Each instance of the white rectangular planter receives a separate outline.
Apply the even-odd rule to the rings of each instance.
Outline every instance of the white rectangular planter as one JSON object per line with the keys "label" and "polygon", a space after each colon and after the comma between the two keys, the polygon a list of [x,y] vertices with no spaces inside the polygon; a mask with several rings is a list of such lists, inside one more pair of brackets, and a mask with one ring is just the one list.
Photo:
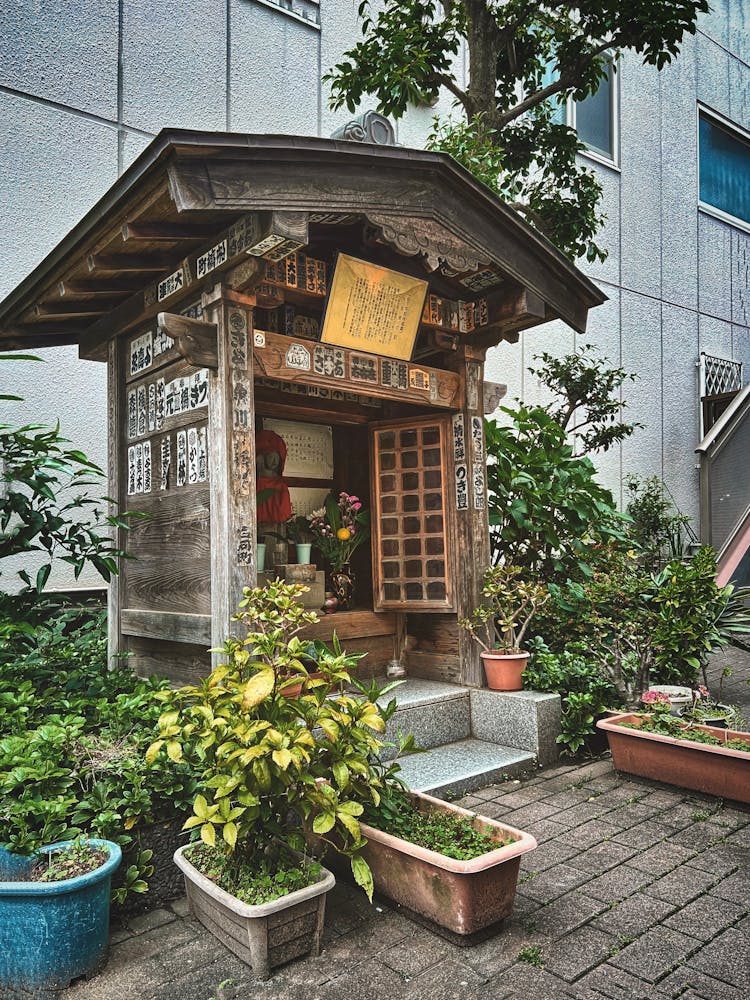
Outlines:
{"label": "white rectangular planter", "polygon": [[335,884],[335,877],[323,867],[319,881],[312,885],[295,891],[268,903],[252,905],[241,902],[200,873],[185,856],[187,845],[175,851],[174,861],[183,873],[191,912],[206,928],[243,961],[250,965],[258,979],[268,979],[271,969],[306,954],[319,955],[325,913],[325,895]]}

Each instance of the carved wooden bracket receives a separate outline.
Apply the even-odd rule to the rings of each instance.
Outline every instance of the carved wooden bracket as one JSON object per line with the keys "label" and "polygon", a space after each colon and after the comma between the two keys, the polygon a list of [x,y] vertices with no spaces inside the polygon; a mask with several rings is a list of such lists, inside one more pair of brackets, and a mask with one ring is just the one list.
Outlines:
{"label": "carved wooden bracket", "polygon": [[190,318],[177,314],[163,312],[158,314],[157,321],[159,330],[167,334],[174,342],[175,349],[187,362],[197,368],[209,368],[218,370],[218,357],[217,328],[216,324]]}
{"label": "carved wooden bracket", "polygon": [[[467,244],[445,227],[433,220],[369,212],[367,217],[371,224],[379,229],[383,240],[405,256],[422,256],[428,270],[432,272],[440,270],[447,276],[489,268],[490,261],[488,257]],[[498,283],[502,280],[498,274]]]}

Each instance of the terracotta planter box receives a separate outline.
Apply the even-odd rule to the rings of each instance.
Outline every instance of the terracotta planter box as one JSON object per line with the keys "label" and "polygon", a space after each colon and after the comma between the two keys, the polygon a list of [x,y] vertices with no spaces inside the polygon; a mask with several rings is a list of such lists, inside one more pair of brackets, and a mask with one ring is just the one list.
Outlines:
{"label": "terracotta planter box", "polygon": [[[606,731],[615,769],[712,795],[750,804],[750,753],[721,746],[713,746],[625,727],[617,723],[641,721],[643,715],[624,713],[597,723],[598,728]],[[737,738],[750,742],[750,733],[703,726],[694,727],[712,734],[723,740]]]}
{"label": "terracotta planter box", "polygon": [[480,655],[482,659],[488,686],[491,690],[506,691],[517,691],[522,690],[522,674],[526,667],[529,657],[529,653],[524,651],[513,653],[503,653],[499,651],[482,651]]}
{"label": "terracotta planter box", "polygon": [[375,890],[460,938],[477,934],[510,915],[513,906],[521,856],[537,846],[534,838],[528,834],[422,793],[412,792],[412,796],[425,811],[440,810],[469,818],[475,828],[498,840],[512,838],[513,842],[469,861],[456,860],[362,824],[362,833],[369,841],[362,854],[372,869]]}
{"label": "terracotta planter box", "polygon": [[319,955],[324,922],[326,893],[336,885],[331,872],[323,867],[319,882],[268,903],[252,905],[241,902],[201,874],[185,856],[187,845],[175,851],[174,861],[183,873],[191,913],[220,941],[251,967],[258,978],[269,979],[271,969],[306,954]]}

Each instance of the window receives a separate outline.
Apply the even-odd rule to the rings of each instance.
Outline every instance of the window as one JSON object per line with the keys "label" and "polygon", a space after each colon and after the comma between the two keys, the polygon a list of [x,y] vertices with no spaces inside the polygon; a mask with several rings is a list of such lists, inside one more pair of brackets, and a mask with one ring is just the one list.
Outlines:
{"label": "window", "polygon": [[750,136],[732,128],[728,123],[701,110],[699,114],[699,195],[701,206],[746,224],[750,224]]}
{"label": "window", "polygon": [[616,157],[615,144],[615,93],[614,72],[611,62],[608,67],[607,77],[603,78],[596,93],[579,102],[574,103],[572,125],[576,128],[579,138],[591,151],[614,161]]}
{"label": "window", "polygon": [[[596,93],[579,102],[568,100],[567,105],[560,105],[552,97],[553,120],[560,124],[566,123],[576,130],[580,141],[586,145],[588,153],[598,159],[602,158],[611,163],[616,163],[618,159],[617,114],[617,95],[616,76],[613,64],[609,62],[607,70],[607,74],[601,81]],[[545,76],[543,81],[545,85],[552,81],[551,69]]]}

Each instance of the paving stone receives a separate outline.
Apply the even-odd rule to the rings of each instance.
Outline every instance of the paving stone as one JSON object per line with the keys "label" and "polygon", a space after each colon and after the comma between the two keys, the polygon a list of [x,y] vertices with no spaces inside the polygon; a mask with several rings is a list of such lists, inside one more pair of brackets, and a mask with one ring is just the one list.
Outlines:
{"label": "paving stone", "polygon": [[599,929],[615,935],[627,935],[633,937],[639,935],[663,920],[676,910],[674,904],[652,897],[647,893],[636,892],[636,893],[604,912],[593,921],[593,925]]}
{"label": "paving stone", "polygon": [[709,941],[721,931],[732,925],[747,912],[748,900],[745,901],[745,905],[727,900],[708,894],[700,897],[686,906],[681,908],[663,922],[666,926],[704,941]]}
{"label": "paving stone", "polygon": [[465,962],[458,962],[447,959],[420,974],[410,982],[409,994],[416,997],[435,998],[440,1000],[455,997],[463,1000],[477,992],[477,988],[486,981],[487,977],[479,974]]}
{"label": "paving stone", "polygon": [[112,951],[109,964],[129,963],[131,960],[144,961],[163,950],[173,948],[206,933],[198,922],[189,917],[156,927],[158,928],[131,937],[117,945]]}
{"label": "paving stone", "polygon": [[684,802],[672,808],[663,810],[658,820],[676,831],[692,825],[696,822],[695,816],[705,810],[702,805],[691,802]]}
{"label": "paving stone", "polygon": [[536,931],[550,938],[555,939],[567,934],[590,921],[606,910],[606,903],[581,893],[572,892],[561,897],[547,906],[540,907],[530,919]]}
{"label": "paving stone", "polygon": [[553,900],[588,881],[589,876],[583,872],[567,865],[559,865],[540,874],[536,877],[519,885],[519,892],[533,899],[543,903]]}
{"label": "paving stone", "polygon": [[696,867],[706,871],[712,871],[719,875],[728,875],[744,868],[750,868],[750,850],[743,850],[728,844],[718,844],[713,846],[708,850],[701,852],[698,856],[687,863],[691,867]]}
{"label": "paving stone", "polygon": [[737,988],[744,989],[750,994],[750,952],[747,935],[742,931],[733,928],[726,931],[700,949],[686,964],[691,968],[695,968],[707,975],[729,983]]}
{"label": "paving stone", "polygon": [[548,841],[540,846],[535,850],[523,856],[521,865],[523,869],[541,872],[554,866],[565,862],[580,851],[575,844],[570,844],[564,841]]}
{"label": "paving stone", "polygon": [[573,1000],[578,1000],[576,994],[571,992],[569,984],[564,980],[544,969],[540,969],[523,962],[518,962],[508,970],[491,979],[481,988],[480,995],[483,1000],[485,996],[495,999],[508,996],[516,1000]]}
{"label": "paving stone", "polygon": [[178,916],[183,917],[187,916],[189,913],[189,906],[187,898],[183,896],[174,901],[170,904],[171,908]]}
{"label": "paving stone", "polygon": [[695,868],[690,868],[686,871],[686,866],[682,866],[654,882],[649,888],[649,893],[653,895],[678,905],[685,905],[705,892],[718,880],[715,873],[705,872]]}
{"label": "paving stone", "polygon": [[128,919],[127,924],[129,928],[133,933],[140,934],[175,920],[176,916],[174,912],[163,908],[158,908],[145,913],[136,917]]}
{"label": "paving stone", "polygon": [[632,943],[627,945],[617,954],[610,959],[612,965],[626,970],[651,983],[656,982],[664,977],[690,954],[698,945],[695,939],[663,927],[656,927],[644,934]]}
{"label": "paving stone", "polygon": [[564,839],[566,844],[574,845],[578,849],[583,850],[616,836],[621,831],[618,827],[609,823],[604,819],[593,819],[573,829],[566,834]]}
{"label": "paving stone", "polygon": [[597,875],[619,866],[641,854],[636,849],[609,841],[604,841],[574,857],[567,863],[573,867],[578,868],[592,875]]}
{"label": "paving stone", "polygon": [[165,948],[154,956],[153,972],[160,982],[167,983],[176,980],[185,974],[215,963],[220,960],[229,958],[232,954],[220,941],[206,930],[202,936],[190,940],[172,948]]}
{"label": "paving stone", "polygon": [[606,962],[590,972],[576,983],[577,987],[592,990],[598,998],[606,997],[610,1000],[655,1000],[655,995],[653,984],[648,984],[644,980]]}
{"label": "paving stone", "polygon": [[659,786],[644,779],[633,782],[642,789],[645,794],[644,802],[648,804],[652,804],[664,809],[672,809],[683,802],[685,797],[684,793],[675,789],[664,786]]}
{"label": "paving stone", "polygon": [[407,941],[402,941],[388,949],[382,954],[382,961],[392,969],[404,977],[413,978],[428,968],[442,962],[446,957],[448,946],[446,942],[441,940],[434,935],[416,935]]}
{"label": "paving stone", "polygon": [[692,850],[703,850],[716,843],[726,839],[726,831],[714,822],[697,822],[691,826],[676,832],[670,837],[670,843],[679,844]]}
{"label": "paving stone", "polygon": [[681,1000],[692,997],[699,997],[703,1000],[748,1000],[747,995],[743,990],[733,987],[722,981],[716,979],[686,965],[679,967],[662,981],[659,985],[662,991],[670,997],[677,997]]}
{"label": "paving stone", "polygon": [[540,795],[535,789],[531,788],[513,790],[501,795],[495,800],[510,809],[516,809],[540,800]]}
{"label": "paving stone", "polygon": [[740,870],[719,882],[712,890],[712,895],[742,904],[747,902],[750,897],[750,873],[746,870]]}
{"label": "paving stone", "polygon": [[559,811],[553,806],[546,805],[544,802],[537,802],[522,807],[516,810],[507,812],[505,818],[509,824],[519,829],[530,829],[539,820],[550,817]]}
{"label": "paving stone", "polygon": [[570,827],[579,826],[591,820],[599,818],[603,814],[607,812],[606,804],[595,798],[593,801],[586,801],[575,805],[565,810],[560,811],[553,819],[557,822],[567,823]]}
{"label": "paving stone", "polygon": [[125,927],[119,927],[110,931],[110,945],[113,946],[133,936],[132,932]]}
{"label": "paving stone", "polygon": [[650,885],[654,879],[653,875],[625,864],[594,879],[586,885],[586,893],[591,896],[608,902],[625,898],[635,892]]}
{"label": "paving stone", "polygon": [[728,835],[727,842],[738,847],[750,848],[750,826],[746,826]]}
{"label": "paving stone", "polygon": [[589,794],[585,789],[570,788],[563,791],[556,791],[549,795],[543,797],[542,800],[547,804],[552,805],[562,810],[569,808],[576,804],[589,800]]}
{"label": "paving stone", "polygon": [[[667,837],[671,837],[673,832],[667,827],[655,821],[648,819],[627,829],[621,829],[613,838],[616,842],[643,849],[644,851],[664,841]],[[607,822],[609,823],[612,814],[607,814]]]}
{"label": "paving stone", "polygon": [[576,776],[579,780],[583,781],[589,778],[595,778],[604,774],[616,775],[611,758],[605,759],[586,764],[576,768]]}
{"label": "paving stone", "polygon": [[666,841],[637,854],[630,862],[631,866],[658,875],[666,874],[677,867],[690,860],[695,856],[696,851],[679,845],[672,845],[671,841]]}
{"label": "paving stone", "polygon": [[535,823],[533,827],[533,834],[540,844],[556,838],[563,838],[570,828],[567,824],[561,824],[556,817],[553,819],[542,819]]}
{"label": "paving stone", "polygon": [[491,800],[496,798],[505,792],[506,790],[504,786],[496,785],[491,785],[484,788],[474,790],[471,794],[474,797],[483,800]]}
{"label": "paving stone", "polygon": [[393,1000],[404,995],[403,990],[405,980],[396,971],[373,959],[355,965],[350,965],[348,970],[325,984],[322,995],[329,1000],[349,1000],[353,997],[366,997],[370,1000]]}
{"label": "paving stone", "polygon": [[544,968],[569,982],[573,982],[595,967],[606,961],[617,940],[614,936],[591,926],[585,926],[574,931],[544,950]]}
{"label": "paving stone", "polygon": [[715,817],[716,822],[729,828],[736,830],[750,825],[750,810],[725,805],[717,813]]}
{"label": "paving stone", "polygon": [[479,797],[474,794],[470,794],[456,800],[455,804],[463,808],[473,811],[479,811],[481,806],[483,808],[487,800],[484,798]]}
{"label": "paving stone", "polygon": [[[638,803],[624,804],[615,809],[604,814],[606,821],[622,829],[629,829],[637,824],[658,818],[661,812],[661,807]],[[667,827],[670,832],[673,828]]]}

